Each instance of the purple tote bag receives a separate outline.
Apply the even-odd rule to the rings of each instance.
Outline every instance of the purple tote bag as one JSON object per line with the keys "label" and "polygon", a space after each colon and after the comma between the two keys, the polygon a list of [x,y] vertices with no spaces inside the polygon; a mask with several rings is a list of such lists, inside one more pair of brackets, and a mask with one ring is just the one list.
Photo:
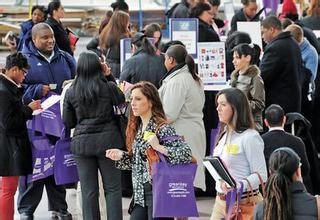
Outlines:
{"label": "purple tote bag", "polygon": [[70,151],[71,138],[65,138],[65,132],[63,131],[61,135],[61,139],[56,142],[55,149],[55,156],[54,175],[55,181],[57,185],[62,185],[67,184],[74,183],[79,181],[79,178],[76,164],[73,155]]}
{"label": "purple tote bag", "polygon": [[[54,136],[59,137],[61,136],[62,130],[64,127],[63,121],[62,120],[60,106],[60,102],[57,102],[57,103],[41,113],[37,115],[33,116],[33,119],[28,121],[27,123],[27,127],[32,130],[32,123],[35,122],[35,125],[34,130],[41,132],[41,128],[43,124],[44,128],[44,133],[47,134]],[[42,102],[52,95],[56,95],[55,93],[51,92],[46,97],[42,98]]]}
{"label": "purple tote bag", "polygon": [[181,164],[177,164],[175,165],[167,163],[163,155],[159,153],[159,155],[161,162],[152,164],[152,177],[153,199],[153,217],[197,217],[199,216],[197,208],[196,203],[193,184],[197,167],[197,164],[193,163]]}
{"label": "purple tote bag", "polygon": [[43,129],[43,125],[41,125],[42,134],[38,136],[39,135],[35,135],[35,129],[34,131],[35,122],[32,122],[32,128],[34,129],[28,130],[29,136],[31,142],[32,150],[33,171],[32,174],[28,175],[27,178],[27,182],[30,183],[34,181],[42,179],[47,177],[53,175],[53,170],[55,159],[54,150],[54,146],[45,135],[42,129]]}

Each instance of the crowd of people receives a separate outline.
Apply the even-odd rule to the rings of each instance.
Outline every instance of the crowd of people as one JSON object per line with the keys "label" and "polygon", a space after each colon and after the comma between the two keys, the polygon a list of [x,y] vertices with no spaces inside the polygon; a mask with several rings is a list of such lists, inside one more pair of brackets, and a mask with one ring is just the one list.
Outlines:
{"label": "crowd of people", "polygon": [[[20,36],[6,41],[12,53],[6,57],[5,67],[0,75],[0,164],[2,183],[0,194],[0,220],[12,220],[14,215],[14,196],[19,185],[17,208],[21,220],[31,220],[42,197],[44,185],[48,196],[48,209],[52,214],[52,219],[72,220],[66,200],[66,185],[56,185],[54,174],[31,182],[25,176],[33,172],[32,144],[34,136],[27,130],[26,121],[31,120],[33,111],[41,109],[41,100],[53,94],[61,95],[61,116],[66,130],[71,132],[70,150],[76,163],[80,182],[78,186],[81,217],[86,220],[97,220],[103,218],[114,220],[123,220],[122,197],[124,184],[131,190],[132,198],[129,210],[132,220],[149,219],[170,219],[189,216],[171,216],[164,218],[153,218],[153,200],[150,158],[146,153],[149,149],[164,156],[170,164],[198,163],[194,183],[194,191],[198,194],[216,195],[210,220],[229,218],[228,199],[234,189],[222,180],[216,182],[206,173],[202,161],[208,155],[220,157],[236,183],[236,189],[243,189],[238,200],[239,206],[254,203],[249,219],[318,219],[320,203],[314,195],[320,192],[320,178],[317,154],[320,149],[320,138],[315,131],[320,128],[319,115],[319,61],[320,43],[312,31],[318,29],[320,5],[318,1],[312,0],[308,8],[300,3],[308,17],[299,20],[296,8],[292,9],[293,0],[284,0],[281,16],[270,15],[261,20],[256,0],[242,0],[243,8],[234,15],[225,45],[227,78],[230,79],[228,87],[219,91],[205,91],[203,83],[197,72],[196,64],[181,41],[163,42],[160,24],[150,23],[143,30],[136,32],[131,31],[129,7],[123,0],[119,0],[112,4],[113,11],[107,12],[101,23],[98,34],[87,45],[87,51],[81,53],[77,60],[73,57],[76,47],[69,39],[68,32],[60,20],[65,16],[62,1],[54,0],[49,3],[47,11],[44,6],[33,6],[31,19],[22,23]],[[219,42],[224,22],[218,18],[219,0],[181,0],[166,14],[173,18],[198,18],[199,32],[198,42]],[[247,33],[237,31],[237,21],[261,21],[263,49],[254,43]],[[120,66],[120,41],[124,38],[131,38],[132,56]],[[128,120],[124,131],[118,126],[123,113],[119,107],[127,104],[126,115]],[[126,95],[119,85],[122,80],[132,84],[130,91]],[[46,134],[48,141],[53,145],[61,138]],[[302,133],[303,126],[288,126],[298,120],[306,124]],[[219,129],[213,144],[211,140],[212,129]],[[121,170],[131,170],[127,180]]]}

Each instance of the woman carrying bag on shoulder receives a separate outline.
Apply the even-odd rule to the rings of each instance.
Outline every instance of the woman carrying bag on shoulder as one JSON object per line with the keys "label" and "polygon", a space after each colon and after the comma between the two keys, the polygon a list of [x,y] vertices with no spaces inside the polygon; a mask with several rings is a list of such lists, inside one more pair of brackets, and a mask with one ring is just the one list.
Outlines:
{"label": "woman carrying bag on shoulder", "polygon": [[[260,177],[262,177],[262,181],[265,182],[267,178],[267,171],[263,152],[264,148],[264,143],[258,132],[254,128],[254,124],[248,100],[245,94],[238,89],[232,88],[222,90],[217,94],[216,99],[217,110],[221,126],[219,133],[219,140],[214,150],[214,156],[219,156],[234,179],[237,183],[237,188],[243,188],[243,193],[240,201],[240,205],[248,205],[248,193],[253,204],[263,200],[259,191]],[[226,216],[227,198],[232,189],[227,187],[227,185],[224,181],[216,182],[217,194],[211,218],[211,220],[218,220],[231,216]],[[251,210],[251,216],[247,219],[253,219],[253,206]],[[251,194],[251,187],[253,191]]]}
{"label": "woman carrying bag on shoulder", "polygon": [[153,218],[153,198],[151,181],[151,177],[149,171],[149,164],[147,158],[146,151],[150,146],[158,153],[163,154],[168,162],[172,164],[190,163],[192,159],[191,150],[185,142],[180,138],[159,142],[162,138],[176,136],[174,128],[168,124],[156,87],[152,84],[148,82],[141,82],[133,85],[131,96],[131,104],[132,110],[130,114],[126,135],[126,140],[128,152],[122,151],[118,149],[110,149],[106,151],[106,157],[116,161],[116,165],[121,169],[132,169],[133,192],[134,191],[132,206],[132,210],[130,220],[141,220],[164,219],[169,218]]}

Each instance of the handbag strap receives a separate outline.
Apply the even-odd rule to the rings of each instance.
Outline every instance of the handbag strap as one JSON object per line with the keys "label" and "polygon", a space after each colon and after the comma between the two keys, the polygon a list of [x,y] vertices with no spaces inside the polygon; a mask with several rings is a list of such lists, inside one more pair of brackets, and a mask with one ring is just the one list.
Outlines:
{"label": "handbag strap", "polygon": [[260,184],[262,189],[262,194],[264,197],[265,193],[265,184],[261,176],[258,172],[254,172],[256,175],[257,173],[257,175],[259,179]]}
{"label": "handbag strap", "polygon": [[314,196],[316,197],[317,211],[317,220],[320,220],[320,196],[318,195]]}
{"label": "handbag strap", "polygon": [[247,189],[247,199],[248,203],[252,202],[252,199],[254,196],[253,190],[252,186],[250,182],[247,178],[243,179],[246,181],[248,186]]}

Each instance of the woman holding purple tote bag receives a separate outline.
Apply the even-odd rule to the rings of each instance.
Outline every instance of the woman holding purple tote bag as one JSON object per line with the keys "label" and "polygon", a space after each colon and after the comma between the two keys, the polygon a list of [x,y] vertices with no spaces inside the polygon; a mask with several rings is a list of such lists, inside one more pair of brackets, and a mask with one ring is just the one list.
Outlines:
{"label": "woman holding purple tote bag", "polygon": [[149,165],[147,160],[146,151],[151,146],[156,152],[165,155],[165,160],[172,164],[190,163],[192,159],[191,150],[187,144],[180,138],[162,141],[166,137],[176,136],[175,129],[168,124],[156,87],[150,83],[146,82],[141,82],[133,85],[131,96],[131,104],[132,110],[130,114],[126,135],[126,140],[128,152],[125,152],[118,149],[110,149],[106,151],[106,157],[116,161],[116,165],[121,169],[132,169],[132,176],[134,196],[129,209],[131,213],[130,220],[141,220],[164,219],[169,218],[153,218],[153,211],[159,207],[153,207],[153,196],[152,189],[153,185],[150,173],[148,167]]}

